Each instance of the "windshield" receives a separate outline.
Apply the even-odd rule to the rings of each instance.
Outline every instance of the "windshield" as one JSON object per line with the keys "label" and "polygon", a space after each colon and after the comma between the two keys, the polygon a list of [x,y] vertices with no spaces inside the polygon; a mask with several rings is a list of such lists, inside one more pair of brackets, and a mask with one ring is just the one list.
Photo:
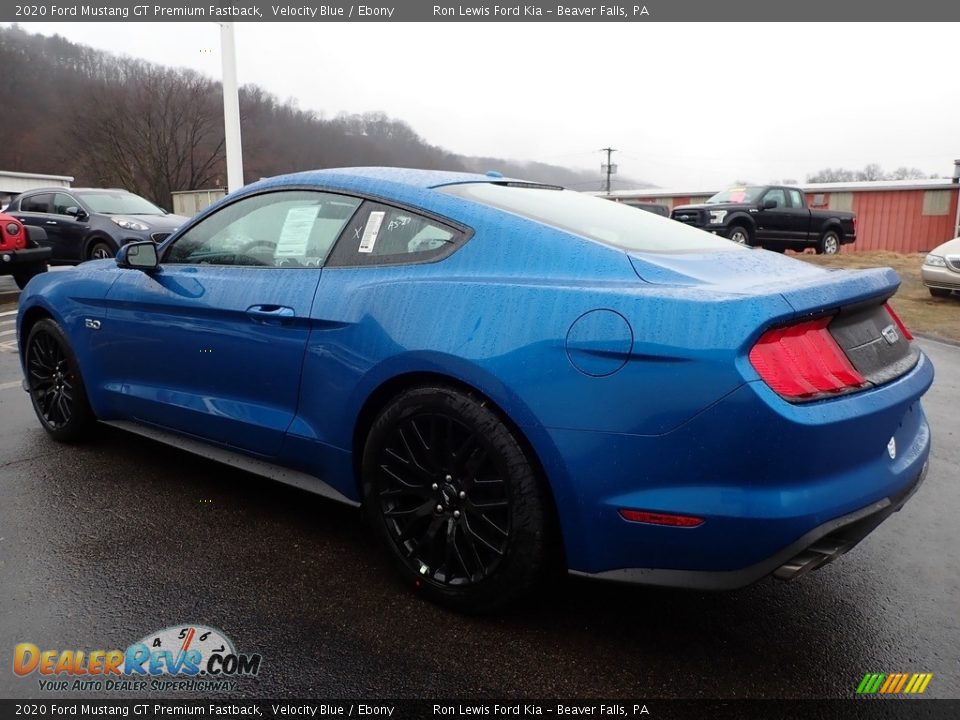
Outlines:
{"label": "windshield", "polygon": [[706,201],[706,204],[737,203],[751,203],[755,201],[765,188],[762,186],[749,186],[743,187],[733,188],[717,193]]}
{"label": "windshield", "polygon": [[116,215],[161,215],[165,214],[163,210],[141,197],[124,191],[99,191],[95,192],[80,192],[76,193],[90,208],[93,212],[98,213]]}
{"label": "windshield", "polygon": [[470,183],[442,187],[442,192],[504,210],[568,232],[629,251],[654,252],[666,252],[700,250],[727,250],[740,248],[726,240],[658,215],[620,203],[570,190],[545,186],[503,183]]}

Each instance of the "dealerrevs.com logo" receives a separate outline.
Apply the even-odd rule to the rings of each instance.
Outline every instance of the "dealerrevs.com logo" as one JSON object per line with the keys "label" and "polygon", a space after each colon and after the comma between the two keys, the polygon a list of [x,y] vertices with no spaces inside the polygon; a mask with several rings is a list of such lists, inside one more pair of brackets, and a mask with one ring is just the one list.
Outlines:
{"label": "dealerrevs.com logo", "polygon": [[169,627],[149,635],[121,650],[72,650],[42,649],[35,644],[27,642],[15,645],[13,667],[15,675],[25,678],[36,675],[41,691],[116,691],[129,692],[152,691],[219,692],[235,690],[238,680],[258,676],[262,655],[238,653],[232,640],[218,629],[198,624],[185,624]]}

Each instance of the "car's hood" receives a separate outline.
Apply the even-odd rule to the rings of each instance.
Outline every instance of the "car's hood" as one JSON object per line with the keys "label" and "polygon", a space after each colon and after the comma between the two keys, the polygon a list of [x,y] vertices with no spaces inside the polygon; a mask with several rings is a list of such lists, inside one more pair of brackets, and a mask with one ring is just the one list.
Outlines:
{"label": "car's hood", "polygon": [[942,256],[949,255],[960,255],[960,237],[957,237],[938,246],[929,253]]}
{"label": "car's hood", "polygon": [[149,226],[151,230],[166,231],[171,232],[184,224],[189,219],[185,217],[173,214],[161,215],[125,214],[121,215],[113,215],[110,217],[117,217],[143,223]]}
{"label": "car's hood", "polygon": [[851,271],[826,269],[770,251],[733,246],[728,250],[679,254],[655,253],[631,253],[630,258],[636,274],[647,283],[695,287],[746,296],[781,295],[796,312],[812,312],[882,295],[893,295],[900,283],[899,275],[890,268]]}
{"label": "car's hood", "polygon": [[672,212],[681,212],[687,210],[724,210],[741,209],[745,206],[741,203],[721,203],[709,204],[704,203],[700,204],[692,204],[675,206]]}

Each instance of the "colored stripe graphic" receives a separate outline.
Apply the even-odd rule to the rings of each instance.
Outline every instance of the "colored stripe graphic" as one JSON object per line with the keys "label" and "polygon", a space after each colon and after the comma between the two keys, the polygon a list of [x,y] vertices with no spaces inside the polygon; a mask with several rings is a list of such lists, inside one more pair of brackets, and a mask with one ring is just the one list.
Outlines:
{"label": "colored stripe graphic", "polygon": [[881,687],[879,691],[881,694],[885,694],[891,691],[891,688],[895,686],[899,679],[899,674],[895,673],[889,674],[886,680]]}
{"label": "colored stripe graphic", "polygon": [[932,673],[867,673],[857,687],[856,694],[923,694],[933,677]]}
{"label": "colored stripe graphic", "polygon": [[900,679],[895,688],[892,692],[896,693],[900,693],[903,688],[909,677],[907,673],[900,673]]}

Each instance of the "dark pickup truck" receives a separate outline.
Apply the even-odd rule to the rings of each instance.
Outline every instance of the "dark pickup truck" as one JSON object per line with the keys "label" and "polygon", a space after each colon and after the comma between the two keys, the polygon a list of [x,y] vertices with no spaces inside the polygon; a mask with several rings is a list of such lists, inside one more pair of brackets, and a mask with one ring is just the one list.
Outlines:
{"label": "dark pickup truck", "polygon": [[703,204],[679,206],[673,209],[671,216],[674,220],[717,234],[739,243],[781,252],[788,248],[799,251],[811,247],[819,254],[834,254],[840,251],[840,245],[854,242],[856,238],[856,217],[854,213],[834,210],[810,210],[806,204],[804,193],[798,188],[779,186],[745,186],[717,193]]}

